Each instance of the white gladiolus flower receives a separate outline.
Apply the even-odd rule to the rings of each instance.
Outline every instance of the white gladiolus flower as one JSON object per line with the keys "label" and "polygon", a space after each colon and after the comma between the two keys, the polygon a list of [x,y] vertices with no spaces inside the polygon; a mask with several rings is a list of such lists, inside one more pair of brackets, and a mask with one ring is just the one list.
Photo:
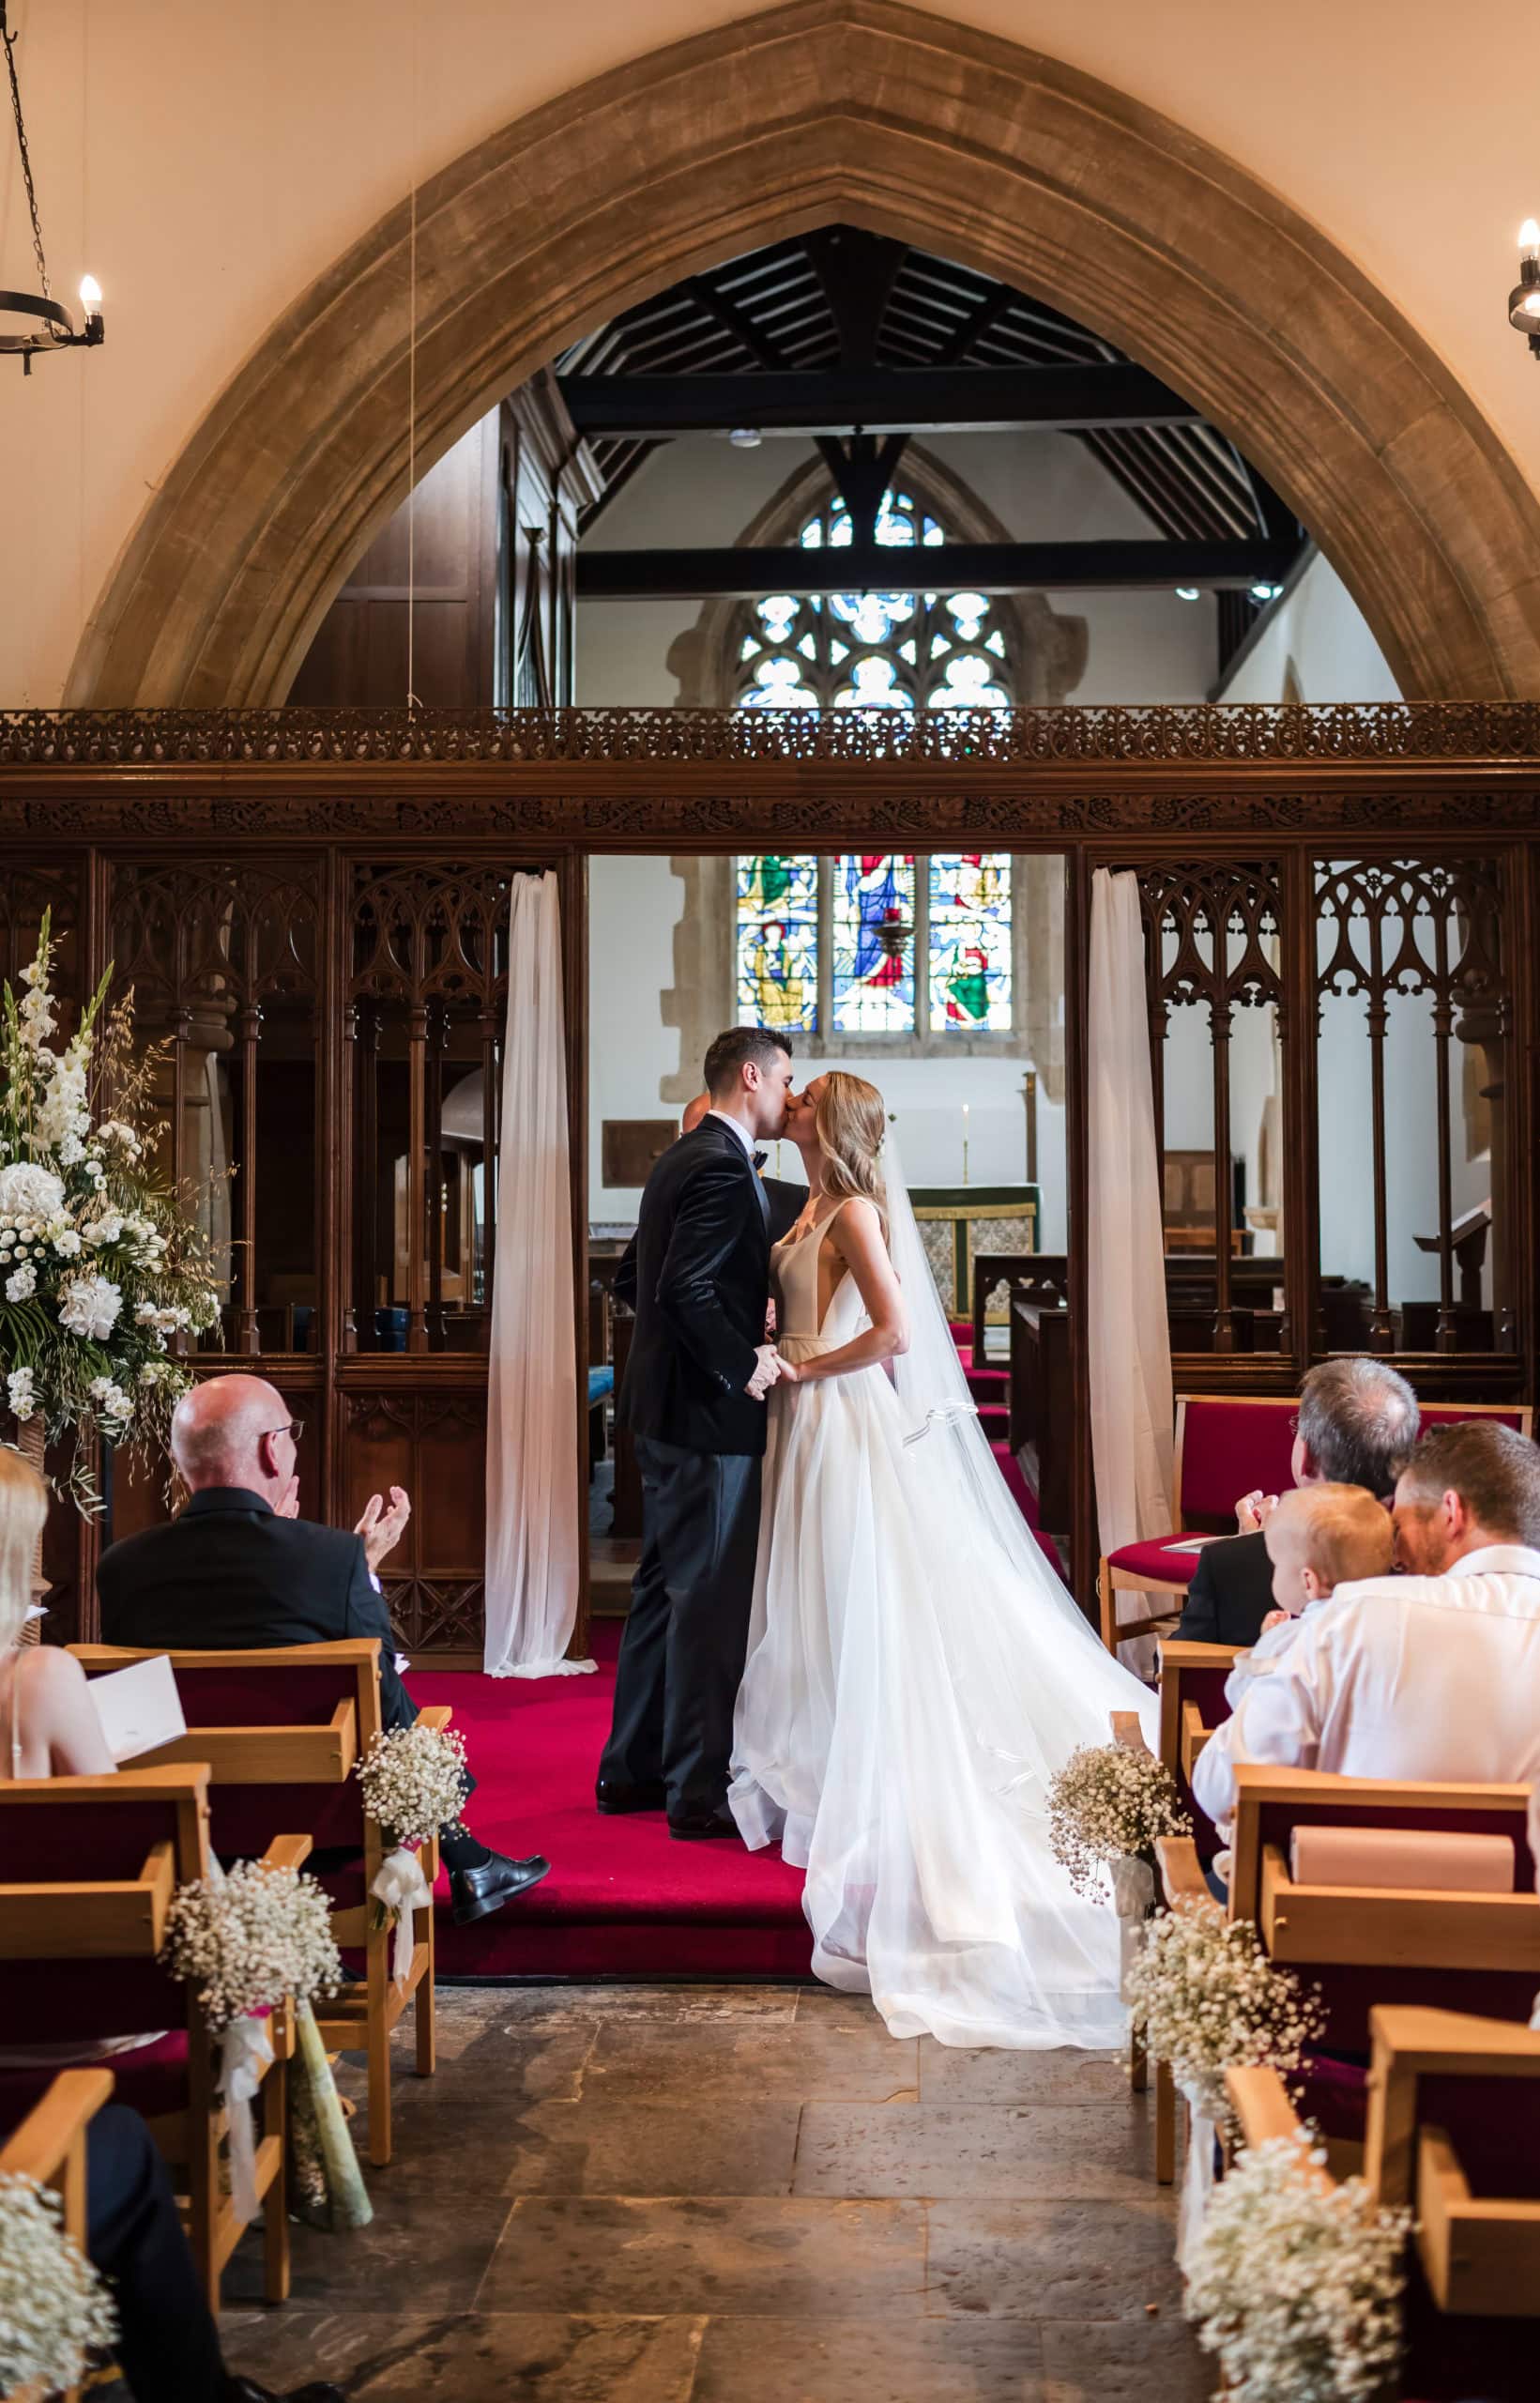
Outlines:
{"label": "white gladiolus flower", "polygon": [[7,1278],[6,1294],[9,1301],[19,1303],[30,1298],[36,1290],[36,1272],[30,1263],[24,1263]]}
{"label": "white gladiolus flower", "polygon": [[88,1339],[102,1340],[110,1334],[122,1308],[121,1289],[105,1276],[73,1276],[59,1291],[59,1315],[61,1323],[71,1332]]}
{"label": "white gladiolus flower", "polygon": [[31,1418],[37,1406],[34,1390],[33,1372],[31,1369],[22,1368],[9,1372],[7,1378],[7,1395],[9,1407],[18,1421],[24,1422]]}
{"label": "white gladiolus flower", "polygon": [[53,1171],[31,1161],[20,1161],[0,1169],[0,1211],[16,1222],[36,1217],[45,1221],[60,1217],[65,1211],[65,1189],[61,1179]]}
{"label": "white gladiolus flower", "polygon": [[57,1156],[62,1166],[69,1167],[76,1165],[85,1157],[85,1147],[78,1133],[70,1132],[65,1136],[58,1147]]}

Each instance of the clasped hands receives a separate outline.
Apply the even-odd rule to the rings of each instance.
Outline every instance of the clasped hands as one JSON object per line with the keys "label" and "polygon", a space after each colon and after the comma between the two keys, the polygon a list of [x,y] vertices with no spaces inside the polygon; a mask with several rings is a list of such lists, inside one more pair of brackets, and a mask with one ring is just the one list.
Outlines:
{"label": "clasped hands", "polygon": [[[399,1542],[412,1512],[407,1492],[398,1486],[390,1487],[389,1506],[379,1492],[371,1495],[354,1532],[363,1539],[368,1567],[373,1573]],[[298,1477],[293,1476],[274,1509],[277,1516],[293,1519],[298,1517]]]}
{"label": "clasped hands", "polygon": [[792,1384],[798,1382],[799,1372],[796,1367],[783,1358],[770,1342],[756,1347],[755,1370],[745,1388],[748,1396],[762,1401],[772,1385],[781,1381]]}

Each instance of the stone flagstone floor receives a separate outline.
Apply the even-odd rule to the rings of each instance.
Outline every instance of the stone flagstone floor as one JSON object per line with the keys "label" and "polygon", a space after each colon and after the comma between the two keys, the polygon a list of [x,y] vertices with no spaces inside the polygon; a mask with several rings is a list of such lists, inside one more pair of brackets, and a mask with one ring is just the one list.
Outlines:
{"label": "stone flagstone floor", "polygon": [[1104,2055],[966,2053],[889,2037],[869,2004],[817,1989],[703,1986],[443,1990],[439,2074],[419,2082],[403,2042],[396,2085],[396,2162],[370,2174],[374,2225],[348,2240],[296,2229],[294,2297],[282,2312],[251,2308],[259,2272],[245,2248],[227,2273],[224,2343],[232,2365],[279,2388],[324,2375],[357,2398],[456,2398],[462,2403],[1193,2403],[1212,2394],[1212,2373],[1182,2322],[1172,2256],[1173,2203],[1150,2174],[1151,2100],[1130,2095],[1119,2062]]}

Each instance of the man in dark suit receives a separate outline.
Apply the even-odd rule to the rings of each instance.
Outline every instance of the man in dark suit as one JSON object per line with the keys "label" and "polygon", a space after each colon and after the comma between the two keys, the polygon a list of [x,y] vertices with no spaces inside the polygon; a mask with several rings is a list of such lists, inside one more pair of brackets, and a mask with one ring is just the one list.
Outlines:
{"label": "man in dark suit", "polygon": [[706,1057],[707,1112],[655,1164],[642,1199],[636,1244],[635,1327],[618,1408],[634,1442],[644,1495],[644,1542],[620,1653],[611,1735],[600,1765],[597,1805],[607,1813],[666,1808],[671,1834],[690,1841],[736,1833],[725,1806],[736,1693],[743,1671],[757,1541],[760,1470],[766,1437],[765,1396],[779,1375],[794,1375],[765,1339],[771,1206],[756,1171],[755,1143],[781,1134],[792,1075],[789,1039],[778,1031],[739,1027],[718,1037]]}
{"label": "man in dark suit", "polygon": [[[388,1508],[376,1494],[351,1535],[297,1517],[297,1428],[276,1388],[257,1377],[235,1374],[200,1381],[178,1401],[171,1427],[171,1451],[191,1497],[179,1517],[109,1546],[97,1569],[104,1640],[134,1648],[252,1649],[368,1637],[380,1639],[381,1713],[387,1729],[411,1725],[418,1713],[396,1671],[394,1639],[376,1569],[399,1539],[411,1508],[404,1491],[393,1488]],[[519,1862],[496,1854],[467,1833],[440,1838],[459,1924],[485,1916],[548,1875],[549,1863],[541,1855]]]}
{"label": "man in dark suit", "polygon": [[[1396,1481],[1419,1440],[1420,1416],[1416,1397],[1403,1377],[1381,1359],[1365,1355],[1332,1358],[1310,1370],[1302,1382],[1290,1471],[1296,1487],[1322,1481],[1363,1486],[1389,1507]],[[1176,1635],[1182,1640],[1249,1646],[1258,1640],[1265,1615],[1273,1608],[1271,1568],[1261,1526],[1276,1499],[1258,1492],[1241,1498],[1237,1514],[1251,1532],[1203,1546]]]}
{"label": "man in dark suit", "polygon": [[[808,1200],[807,1185],[768,1176],[758,1165],[765,1158],[762,1151],[753,1155],[769,1204],[768,1237],[772,1247],[789,1232]],[[617,1265],[611,1289],[614,1300],[634,1312],[636,1299],[638,1236],[633,1232]],[[693,1134],[711,1110],[711,1096],[705,1089],[685,1106],[680,1118],[679,1138]]]}

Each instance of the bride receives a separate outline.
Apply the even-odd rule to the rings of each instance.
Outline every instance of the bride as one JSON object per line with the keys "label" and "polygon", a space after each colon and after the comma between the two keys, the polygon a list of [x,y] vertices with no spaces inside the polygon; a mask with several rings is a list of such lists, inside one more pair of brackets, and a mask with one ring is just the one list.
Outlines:
{"label": "bride", "polygon": [[1002,1480],[974,1410],[896,1161],[881,1094],[859,1078],[834,1070],[790,1099],[786,1127],[808,1170],[809,1202],[771,1258],[778,1348],[797,1372],[772,1388],[749,1656],[737,1707],[730,1809],[751,1848],[780,1841],[785,1859],[803,1868],[816,1974],[835,1987],[870,1993],[892,2033],[962,2045],[1112,2047],[1126,2032],[1118,1989],[1118,1928],[1110,1907],[1078,1899],[1048,1849],[1046,1786],[1076,1745],[1109,1741],[1108,1710],[1138,1708],[1153,1742],[1154,1701],[1104,1648],[1044,1561]]}

